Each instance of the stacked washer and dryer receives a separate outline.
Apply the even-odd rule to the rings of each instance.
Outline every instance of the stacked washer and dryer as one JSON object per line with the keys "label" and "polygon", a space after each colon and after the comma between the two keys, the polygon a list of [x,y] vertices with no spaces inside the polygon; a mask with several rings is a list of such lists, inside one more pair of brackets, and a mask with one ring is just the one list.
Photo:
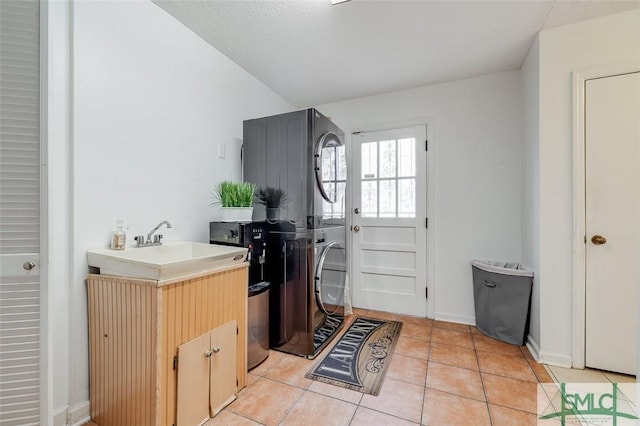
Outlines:
{"label": "stacked washer and dryer", "polygon": [[337,126],[315,109],[300,111],[244,121],[243,180],[253,183],[265,193],[282,195],[280,206],[268,208],[255,204],[253,220],[264,223],[266,238],[265,268],[270,287],[270,346],[277,350],[313,358],[333,339],[343,324],[346,277],[345,223],[346,168],[345,148],[343,142],[344,134]]}

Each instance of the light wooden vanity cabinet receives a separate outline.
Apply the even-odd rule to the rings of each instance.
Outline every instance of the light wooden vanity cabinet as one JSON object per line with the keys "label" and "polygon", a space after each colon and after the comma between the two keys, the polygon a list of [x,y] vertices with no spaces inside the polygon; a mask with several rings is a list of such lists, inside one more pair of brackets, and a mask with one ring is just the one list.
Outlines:
{"label": "light wooden vanity cabinet", "polygon": [[[196,404],[198,416],[214,415],[234,398],[238,391],[246,386],[247,364],[246,332],[247,308],[247,263],[242,263],[195,276],[161,281],[91,274],[87,276],[88,294],[90,365],[90,410],[92,421],[101,426],[172,426],[191,426],[190,419],[178,420],[180,415],[191,415],[191,409],[183,410],[183,404]],[[190,384],[191,376],[199,384]],[[201,398],[201,403],[195,403],[196,397]]]}

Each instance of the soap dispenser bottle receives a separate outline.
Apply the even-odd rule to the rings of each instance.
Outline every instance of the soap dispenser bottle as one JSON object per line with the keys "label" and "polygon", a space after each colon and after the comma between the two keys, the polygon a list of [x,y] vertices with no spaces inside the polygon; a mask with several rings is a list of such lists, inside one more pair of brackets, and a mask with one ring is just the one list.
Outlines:
{"label": "soap dispenser bottle", "polygon": [[126,234],[124,228],[124,224],[122,220],[118,220],[116,223],[116,227],[113,233],[111,240],[111,249],[116,250],[124,250],[126,245]]}

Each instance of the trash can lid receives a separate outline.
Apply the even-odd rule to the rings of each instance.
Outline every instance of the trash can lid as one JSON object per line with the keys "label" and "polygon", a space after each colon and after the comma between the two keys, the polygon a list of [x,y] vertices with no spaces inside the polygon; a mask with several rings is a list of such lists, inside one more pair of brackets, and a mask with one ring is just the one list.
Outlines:
{"label": "trash can lid", "polygon": [[507,275],[533,277],[533,271],[525,268],[520,263],[514,262],[502,262],[496,261],[476,260],[472,260],[472,266],[476,267],[482,270],[489,272]]}

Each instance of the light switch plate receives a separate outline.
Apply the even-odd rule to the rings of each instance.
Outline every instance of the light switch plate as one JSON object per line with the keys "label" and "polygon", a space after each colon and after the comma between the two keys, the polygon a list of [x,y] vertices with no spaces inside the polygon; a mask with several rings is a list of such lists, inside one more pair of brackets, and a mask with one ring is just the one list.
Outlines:
{"label": "light switch plate", "polygon": [[219,144],[218,147],[218,158],[223,159],[225,159],[226,155],[226,148],[224,144]]}

